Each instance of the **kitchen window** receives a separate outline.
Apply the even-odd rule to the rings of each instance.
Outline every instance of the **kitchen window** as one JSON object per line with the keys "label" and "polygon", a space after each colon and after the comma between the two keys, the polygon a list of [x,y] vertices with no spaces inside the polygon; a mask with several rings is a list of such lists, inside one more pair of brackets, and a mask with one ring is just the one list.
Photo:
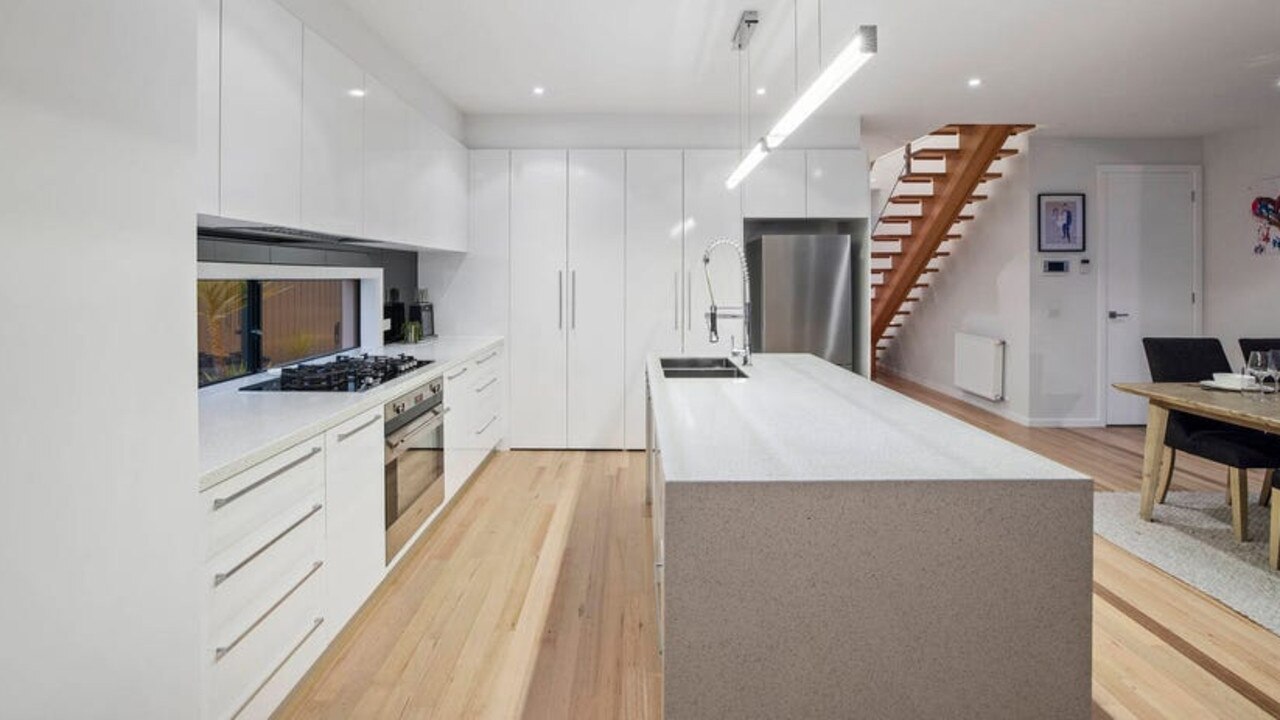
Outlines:
{"label": "kitchen window", "polygon": [[198,384],[202,386],[257,373],[269,369],[356,348],[360,345],[360,281],[356,279],[203,279],[197,281],[198,361]]}

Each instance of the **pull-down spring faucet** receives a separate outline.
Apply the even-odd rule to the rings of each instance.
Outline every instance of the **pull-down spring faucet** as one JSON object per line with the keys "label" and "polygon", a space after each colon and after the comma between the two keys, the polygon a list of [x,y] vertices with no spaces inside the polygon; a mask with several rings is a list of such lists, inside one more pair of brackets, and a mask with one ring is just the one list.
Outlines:
{"label": "pull-down spring faucet", "polygon": [[[718,318],[734,319],[740,317],[743,321],[743,346],[740,350],[731,346],[730,352],[731,356],[741,356],[743,366],[751,365],[751,312],[749,271],[745,254],[741,245],[733,240],[719,239],[711,242],[703,253],[704,275],[707,286],[710,309],[705,315],[708,321],[709,339],[711,343],[719,343]],[[715,300],[709,270],[710,257],[713,250],[722,245],[731,247],[736,251],[740,264],[742,282],[743,304],[739,307],[718,307]]]}

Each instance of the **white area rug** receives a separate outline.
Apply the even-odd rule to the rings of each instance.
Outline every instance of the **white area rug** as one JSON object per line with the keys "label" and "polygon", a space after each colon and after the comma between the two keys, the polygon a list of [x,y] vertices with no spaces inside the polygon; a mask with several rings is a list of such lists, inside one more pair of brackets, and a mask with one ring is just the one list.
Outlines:
{"label": "white area rug", "polygon": [[1280,635],[1280,573],[1267,568],[1269,509],[1257,506],[1255,494],[1250,492],[1249,543],[1235,543],[1225,492],[1201,492],[1171,491],[1165,504],[1156,504],[1151,524],[1138,517],[1139,497],[1137,493],[1101,492],[1094,495],[1095,532],[1120,547],[1204,592],[1275,633]]}

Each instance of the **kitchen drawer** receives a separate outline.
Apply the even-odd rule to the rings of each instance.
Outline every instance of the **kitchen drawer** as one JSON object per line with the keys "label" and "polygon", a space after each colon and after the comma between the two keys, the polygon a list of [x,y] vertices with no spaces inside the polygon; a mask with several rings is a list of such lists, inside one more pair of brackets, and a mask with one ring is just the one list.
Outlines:
{"label": "kitchen drawer", "polygon": [[477,425],[473,432],[475,440],[471,445],[479,451],[478,463],[483,461],[484,457],[497,443],[501,437],[502,431],[502,416],[498,408],[494,407],[491,412],[479,413],[477,417]]}
{"label": "kitchen drawer", "polygon": [[313,499],[300,505],[289,516],[286,525],[267,537],[252,537],[253,542],[235,544],[207,565],[204,580],[209,588],[210,634],[217,644],[224,644],[245,631],[268,611],[323,560],[326,520],[325,511],[318,494]]}
{"label": "kitchen drawer", "polygon": [[279,454],[205,492],[209,544],[208,557],[213,558],[247,537],[263,530],[265,526],[300,504],[319,489],[323,493],[324,474],[323,437],[316,437]]}
{"label": "kitchen drawer", "polygon": [[294,663],[299,651],[314,641],[322,648],[327,642],[329,629],[324,627],[324,569],[320,567],[314,569],[290,589],[284,597],[252,626],[234,637],[218,638],[208,649],[211,665],[208,670],[210,690],[208,718],[220,719],[249,716],[244,710],[255,707],[254,715],[264,716],[274,709],[282,694],[271,703],[259,701],[257,695],[272,684],[281,669]]}

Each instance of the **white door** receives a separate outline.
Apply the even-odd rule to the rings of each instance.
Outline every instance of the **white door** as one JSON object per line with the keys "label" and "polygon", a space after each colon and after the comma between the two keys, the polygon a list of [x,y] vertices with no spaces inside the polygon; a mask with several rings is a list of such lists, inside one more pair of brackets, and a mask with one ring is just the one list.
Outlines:
{"label": "white door", "polygon": [[[726,238],[741,243],[743,238],[743,217],[739,190],[726,190],[725,181],[739,161],[738,152],[730,150],[699,150],[685,152],[684,213],[685,246],[684,279],[684,353],[695,355],[728,355],[731,337],[741,344],[743,335],[741,320],[723,320],[719,323],[720,343],[710,344],[706,315],[710,304],[702,259],[704,251],[712,240]],[[738,260],[731,249],[722,247],[716,250],[711,259],[711,278],[717,305],[742,305],[742,283]]]}
{"label": "white door", "polygon": [[220,178],[219,174],[221,69],[221,0],[201,0],[198,4],[196,48],[197,130],[197,211],[202,214],[219,215]]}
{"label": "white door", "polygon": [[806,218],[806,159],[804,150],[775,150],[742,182],[744,216],[754,218]]}
{"label": "white door", "polygon": [[568,202],[568,446],[573,448],[614,449],[623,447],[625,252],[625,188],[624,153],[620,150],[569,151]]}
{"label": "white door", "polygon": [[394,92],[371,77],[366,77],[366,94],[364,98],[364,195],[363,236],[369,240],[402,241],[406,239],[409,224],[407,200],[410,183],[410,109]]}
{"label": "white door", "polygon": [[1194,336],[1198,334],[1199,242],[1200,213],[1197,205],[1200,177],[1199,168],[1150,166],[1146,167],[1099,168],[1100,213],[1105,256],[1106,304],[1102,309],[1106,325],[1107,423],[1115,425],[1145,424],[1147,403],[1142,399],[1113,390],[1111,383],[1151,381],[1142,344],[1142,337]]}
{"label": "white door", "polygon": [[261,0],[223,0],[221,103],[221,214],[231,218],[297,227],[300,219],[302,76],[303,24],[278,4]]}
{"label": "white door", "polygon": [[362,229],[363,195],[363,101],[364,73],[358,65],[314,32],[308,29],[304,32],[303,63],[301,222],[306,229],[342,235],[359,235]]}
{"label": "white door", "polygon": [[381,408],[366,412],[325,433],[326,483],[326,569],[330,611],[335,628],[341,628],[380,582],[385,572],[384,425]]}
{"label": "white door", "polygon": [[510,445],[519,448],[564,448],[567,429],[567,355],[566,351],[568,278],[566,273],[567,153],[561,150],[525,150],[512,152],[510,236],[511,295],[510,332],[511,401]]}
{"label": "white door", "polygon": [[806,150],[806,204],[807,216],[813,218],[859,218],[868,217],[870,210],[869,169],[865,151],[857,149]]}
{"label": "white door", "polygon": [[650,352],[681,353],[684,317],[681,313],[683,246],[683,157],[679,150],[631,150],[626,155],[626,230],[625,447],[633,449],[645,446],[645,358]]}

